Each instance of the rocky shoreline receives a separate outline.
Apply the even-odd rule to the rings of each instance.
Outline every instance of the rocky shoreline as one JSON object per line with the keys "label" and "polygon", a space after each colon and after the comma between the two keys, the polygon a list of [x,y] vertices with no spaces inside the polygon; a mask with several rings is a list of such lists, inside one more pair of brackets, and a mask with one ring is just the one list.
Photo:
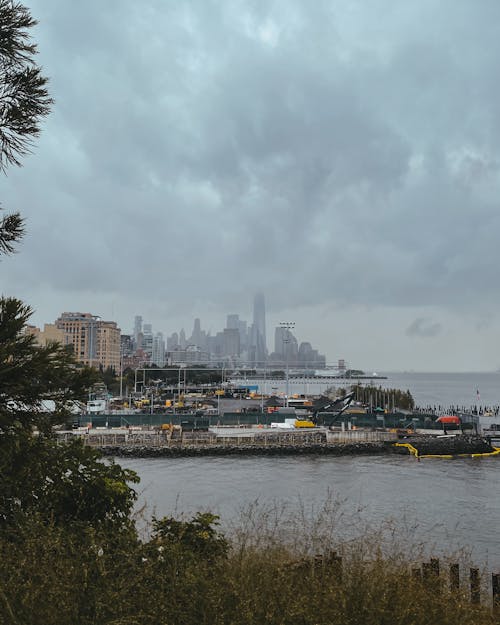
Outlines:
{"label": "rocky shoreline", "polygon": [[489,441],[480,437],[474,437],[458,436],[447,438],[410,438],[400,442],[411,445],[415,449],[419,456],[446,455],[454,456],[480,454],[489,454],[494,452],[494,448]]}
{"label": "rocky shoreline", "polygon": [[[324,443],[299,443],[256,445],[240,444],[210,444],[200,445],[195,444],[155,445],[105,445],[97,447],[104,456],[140,458],[171,458],[209,456],[288,456],[311,455],[347,456],[352,455],[376,455],[389,454],[408,455],[413,452],[407,446],[397,445],[390,441],[376,441],[378,442]],[[481,438],[457,437],[455,438],[428,438],[406,439],[404,443],[409,443],[420,456],[429,455],[449,455],[453,456],[492,453],[494,449],[489,442]]]}
{"label": "rocky shoreline", "polygon": [[102,454],[106,456],[141,458],[171,458],[205,456],[280,456],[303,455],[331,455],[335,456],[354,455],[377,455],[391,453],[398,453],[391,443],[383,442],[362,442],[360,443],[336,444],[300,444],[259,446],[243,445],[211,445],[197,446],[193,445],[171,446],[131,446],[123,445],[98,447]]}

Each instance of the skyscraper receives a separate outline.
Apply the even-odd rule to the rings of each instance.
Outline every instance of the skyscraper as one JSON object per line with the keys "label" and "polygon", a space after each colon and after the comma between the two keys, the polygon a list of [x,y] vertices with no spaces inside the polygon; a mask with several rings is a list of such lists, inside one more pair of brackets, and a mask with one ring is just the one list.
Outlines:
{"label": "skyscraper", "polygon": [[133,338],[135,342],[136,349],[139,345],[138,346],[139,340],[139,336],[142,332],[142,316],[138,315],[136,315],[134,321],[134,331]]}
{"label": "skyscraper", "polygon": [[251,355],[255,364],[262,364],[266,361],[267,357],[266,328],[265,311],[265,299],[263,293],[257,293],[254,298],[253,324],[251,334]]}
{"label": "skyscraper", "polygon": [[199,318],[196,318],[194,321],[193,333],[192,334],[188,341],[189,344],[196,345],[202,349],[206,349],[206,333],[201,328],[201,322]]}
{"label": "skyscraper", "polygon": [[162,332],[158,332],[153,338],[152,353],[152,362],[159,367],[164,367],[165,363],[165,345]]}
{"label": "skyscraper", "polygon": [[151,358],[153,351],[153,337],[152,324],[143,324],[142,342],[141,347],[147,355]]}
{"label": "skyscraper", "polygon": [[223,330],[223,355],[232,358],[239,357],[240,353],[240,336],[238,328],[227,328]]}
{"label": "skyscraper", "polygon": [[229,329],[239,329],[239,315],[237,314],[228,314],[227,317],[226,328]]}

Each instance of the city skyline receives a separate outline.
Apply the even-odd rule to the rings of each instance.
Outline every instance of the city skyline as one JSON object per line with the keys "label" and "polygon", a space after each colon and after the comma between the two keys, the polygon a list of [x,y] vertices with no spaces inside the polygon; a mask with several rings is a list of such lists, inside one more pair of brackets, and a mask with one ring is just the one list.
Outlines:
{"label": "city skyline", "polygon": [[1,292],[18,297],[34,308],[37,326],[67,310],[91,312],[127,328],[138,310],[156,328],[167,318],[178,328],[188,319],[202,318],[208,328],[222,327],[226,310],[245,311],[254,292],[266,293],[269,328],[289,319],[334,360],[339,355],[372,370],[477,371],[499,369],[500,359],[494,347],[500,342],[500,291],[495,288],[500,251],[497,244],[500,173],[499,87],[494,79],[500,48],[496,25],[500,19],[500,4],[489,0],[477,4],[439,0],[403,5],[395,0],[343,3],[301,1],[189,3],[111,3],[29,0],[27,4],[38,24],[32,31],[54,105],[30,154],[3,179],[2,206],[25,216],[27,232],[15,255],[0,262]]}
{"label": "city skyline", "polygon": [[146,365],[164,366],[189,365],[237,367],[241,366],[259,368],[267,366],[281,367],[286,366],[312,370],[325,368],[328,359],[308,341],[299,341],[293,333],[296,324],[288,323],[285,330],[282,324],[275,328],[274,350],[269,350],[266,341],[267,329],[264,294],[256,293],[253,303],[253,320],[251,324],[235,313],[227,313],[226,325],[213,333],[204,329],[200,318],[194,318],[192,334],[186,333],[184,327],[167,336],[141,315],[134,315],[132,332],[123,331],[114,320],[106,320],[91,312],[67,311],[61,313],[56,320],[39,326],[29,323],[24,330],[33,335],[39,345],[44,345],[49,341],[56,341],[72,347],[76,360],[88,365],[108,369],[135,368]]}
{"label": "city skyline", "polygon": [[[163,367],[167,360],[174,364],[178,362],[186,362],[202,364],[225,360],[229,363],[261,367],[265,364],[281,365],[288,363],[297,366],[305,366],[309,364],[310,368],[323,368],[328,359],[305,340],[298,340],[293,333],[294,324],[289,324],[280,341],[277,339],[280,327],[275,328],[274,349],[270,349],[266,340],[267,330],[265,297],[263,293],[257,293],[253,300],[253,315],[251,324],[245,319],[240,319],[240,313],[227,313],[225,327],[220,327],[214,331],[204,329],[202,320],[198,317],[194,319],[192,332],[186,331],[186,326],[176,329],[170,334],[160,331],[149,323],[144,323],[143,315],[135,315],[133,325],[133,331],[130,335],[132,342],[127,345],[127,354],[131,356],[138,350],[147,354],[151,362]],[[161,350],[166,354],[165,358],[160,356]]]}

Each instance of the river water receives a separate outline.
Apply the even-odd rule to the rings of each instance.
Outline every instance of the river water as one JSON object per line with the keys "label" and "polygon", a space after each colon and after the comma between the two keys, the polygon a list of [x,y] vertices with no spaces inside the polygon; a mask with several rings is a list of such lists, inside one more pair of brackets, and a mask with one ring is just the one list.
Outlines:
{"label": "river water", "polygon": [[[444,407],[455,406],[473,406],[477,404],[491,406],[500,404],[500,372],[478,373],[406,373],[379,373],[387,379],[374,377],[369,380],[360,380],[361,384],[385,388],[394,388],[402,390],[410,390],[418,406],[439,405]],[[345,387],[357,382],[356,380],[297,378],[289,378],[289,394],[320,394],[328,388]],[[274,393],[280,395],[286,393],[286,382],[282,380],[250,379],[242,379],[236,382],[242,386],[249,385],[258,385],[259,389],[268,394]]]}
{"label": "river water", "polygon": [[[220,515],[225,528],[248,519],[249,511],[258,516],[271,509],[284,510],[292,517],[306,514],[312,518],[334,502],[335,518],[324,522],[334,524],[334,532],[342,539],[348,539],[380,529],[416,555],[422,550],[428,553],[457,552],[468,554],[473,561],[489,570],[500,570],[500,544],[497,525],[500,519],[500,458],[446,460],[425,458],[419,462],[410,456],[330,457],[305,456],[297,457],[235,457],[222,458],[140,459],[118,459],[122,466],[135,470],[141,478],[139,506],[146,505],[146,516],[180,515],[209,510]],[[478,388],[482,403],[492,405],[500,403],[500,374],[399,374],[386,381],[387,386],[409,389],[420,404],[474,404]]]}

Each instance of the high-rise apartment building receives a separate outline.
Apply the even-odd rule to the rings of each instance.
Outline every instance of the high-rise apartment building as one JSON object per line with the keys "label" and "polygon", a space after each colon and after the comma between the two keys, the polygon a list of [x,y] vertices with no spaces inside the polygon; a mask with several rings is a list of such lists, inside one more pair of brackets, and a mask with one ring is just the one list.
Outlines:
{"label": "high-rise apartment building", "polygon": [[57,342],[63,345],[68,345],[68,340],[64,331],[56,327],[55,324],[44,324],[43,332],[40,328],[28,324],[25,328],[25,333],[33,335],[35,338],[36,344],[40,346],[45,346],[50,342]]}
{"label": "high-rise apartment building", "polygon": [[102,320],[98,317],[89,313],[71,312],[65,312],[56,320],[55,325],[58,329],[63,330],[68,344],[72,345],[76,360],[93,367],[112,368],[118,371],[120,367],[120,329],[115,322]]}
{"label": "high-rise apartment building", "polygon": [[165,344],[162,332],[157,332],[153,339],[152,351],[151,362],[158,367],[164,367],[165,363]]}
{"label": "high-rise apartment building", "polygon": [[143,327],[141,346],[142,350],[146,353],[151,362],[153,351],[153,342],[154,336],[153,338],[152,324],[144,324]]}

